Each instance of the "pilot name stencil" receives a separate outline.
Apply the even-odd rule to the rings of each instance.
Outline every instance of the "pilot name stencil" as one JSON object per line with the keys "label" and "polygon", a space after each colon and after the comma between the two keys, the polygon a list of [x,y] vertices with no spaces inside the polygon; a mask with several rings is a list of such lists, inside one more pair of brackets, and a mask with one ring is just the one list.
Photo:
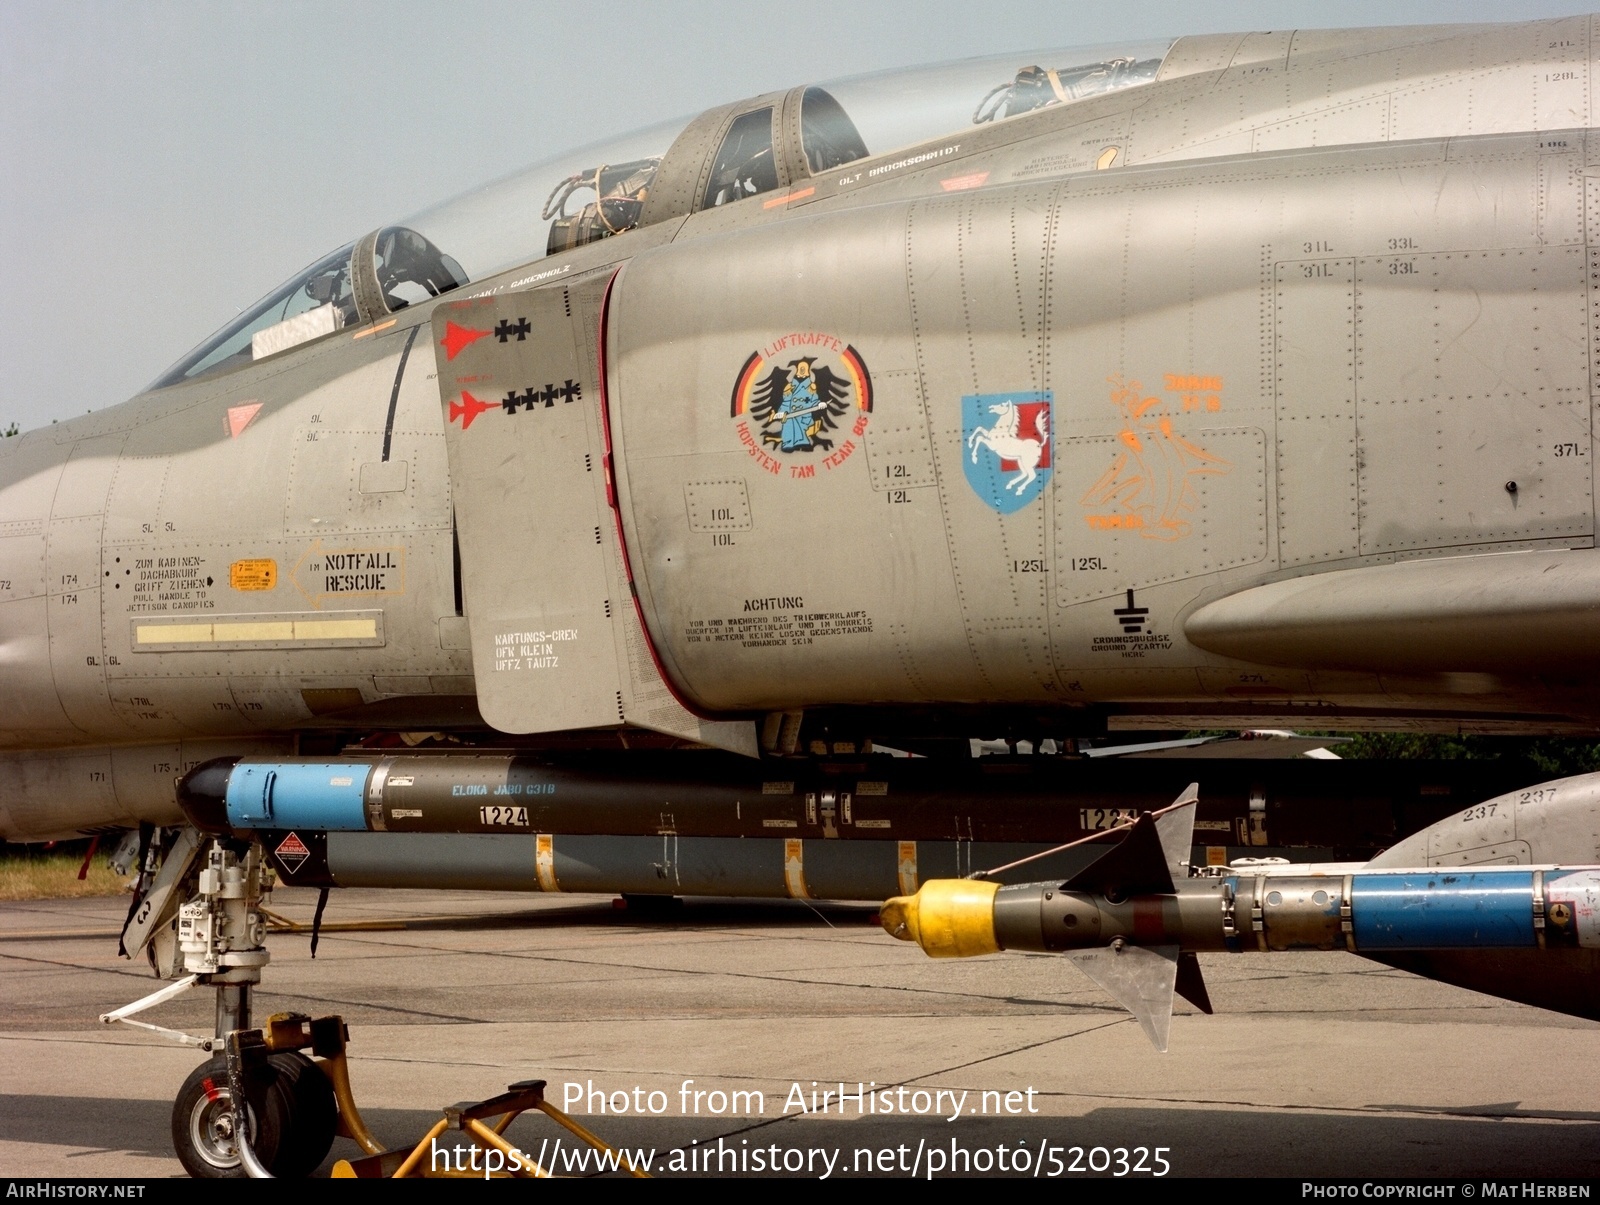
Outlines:
{"label": "pilot name stencil", "polygon": [[[781,476],[787,468],[790,479],[814,478],[819,460],[825,471],[836,468],[852,456],[867,428],[872,405],[872,383],[866,366],[858,351],[835,336],[815,331],[786,333],[748,356],[735,379],[730,404],[730,417],[736,421],[737,439],[765,472]],[[798,458],[786,465],[782,457]]]}

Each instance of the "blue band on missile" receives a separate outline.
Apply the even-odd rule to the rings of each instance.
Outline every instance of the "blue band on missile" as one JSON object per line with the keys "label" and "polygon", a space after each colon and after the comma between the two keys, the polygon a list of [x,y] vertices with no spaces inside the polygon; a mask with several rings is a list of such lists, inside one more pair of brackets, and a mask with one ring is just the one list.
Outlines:
{"label": "blue band on missile", "polygon": [[1404,874],[1353,875],[1351,909],[1356,948],[1361,951],[1382,950],[1534,946],[1531,871],[1473,873],[1439,871]]}
{"label": "blue band on missile", "polygon": [[226,806],[230,824],[236,829],[299,828],[327,831],[363,831],[368,828],[363,803],[370,768],[344,763],[325,764],[283,763],[237,765],[229,776],[226,794]]}

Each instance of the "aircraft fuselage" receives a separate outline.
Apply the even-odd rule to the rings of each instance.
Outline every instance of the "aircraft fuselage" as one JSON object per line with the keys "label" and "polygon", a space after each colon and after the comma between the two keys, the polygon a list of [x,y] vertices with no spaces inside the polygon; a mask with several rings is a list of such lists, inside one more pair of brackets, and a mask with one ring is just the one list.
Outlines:
{"label": "aircraft fuselage", "polygon": [[[1073,727],[1299,722],[1325,727],[1594,731],[1595,595],[1591,298],[1600,211],[1590,92],[1594,22],[1573,18],[1518,25],[1180,39],[1151,83],[994,122],[786,182],[772,194],[653,221],[273,355],[0,443],[0,798],[0,833],[12,838],[174,816],[170,778],[212,756],[283,750],[298,732],[485,728],[532,733],[634,722],[736,748],[751,717],[803,709],[1026,708]],[[1340,572],[1338,604],[1283,584]]]}

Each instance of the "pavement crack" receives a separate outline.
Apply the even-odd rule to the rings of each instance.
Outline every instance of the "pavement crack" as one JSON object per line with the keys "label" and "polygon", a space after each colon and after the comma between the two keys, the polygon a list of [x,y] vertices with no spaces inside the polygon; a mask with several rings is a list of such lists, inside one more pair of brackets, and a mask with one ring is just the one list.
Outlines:
{"label": "pavement crack", "polygon": [[[732,971],[724,967],[710,970],[665,967],[615,962],[597,962],[593,960],[559,957],[548,955],[526,955],[507,952],[505,957],[526,958],[597,968],[603,966],[632,971],[700,977],[720,977],[776,983],[792,986],[800,985],[875,991],[887,991],[929,995],[968,1000],[983,1000],[999,1003],[1015,1003],[1016,997],[1003,995],[917,987],[912,985],[856,983],[826,979]],[[1029,1000],[1028,1005],[1051,1006],[1056,1002]]]}

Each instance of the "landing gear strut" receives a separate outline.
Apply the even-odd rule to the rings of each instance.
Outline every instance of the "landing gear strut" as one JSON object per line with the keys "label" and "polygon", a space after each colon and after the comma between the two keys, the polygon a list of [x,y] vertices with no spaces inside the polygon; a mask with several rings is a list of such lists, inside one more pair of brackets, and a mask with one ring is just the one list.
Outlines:
{"label": "landing gear strut", "polygon": [[[264,906],[274,882],[259,842],[216,839],[207,846],[190,829],[179,835],[159,872],[147,868],[141,878],[141,896],[124,931],[124,947],[131,957],[149,946],[158,971],[181,978],[138,1001],[101,1016],[102,1023],[121,1022],[203,1050],[212,1056],[187,1077],[174,1103],[170,1130],[180,1163],[196,1179],[306,1177],[325,1160],[335,1135],[351,1138],[366,1156],[334,1165],[336,1177],[436,1175],[430,1147],[445,1130],[460,1131],[460,1140],[500,1153],[504,1175],[544,1176],[550,1173],[516,1152],[500,1135],[521,1112],[541,1111],[588,1146],[609,1156],[611,1168],[638,1176],[647,1174],[543,1098],[544,1081],[525,1081],[489,1101],[455,1104],[419,1143],[389,1152],[367,1129],[351,1093],[346,1052],[349,1033],[341,1018],[278,1013],[258,1027],[252,1025],[252,994],[266,963]],[[132,1018],[196,986],[211,986],[216,992],[215,1033],[199,1037]]]}
{"label": "landing gear strut", "polygon": [[[132,956],[148,945],[158,973],[183,974],[176,982],[136,1002],[101,1017],[103,1023],[122,1022],[205,1050],[213,1056],[188,1075],[174,1103],[170,1129],[180,1162],[196,1178],[239,1178],[247,1175],[304,1176],[321,1164],[330,1147],[340,1119],[333,1087],[323,1069],[290,1043],[257,1059],[229,1058],[228,1047],[239,1034],[252,1032],[252,994],[269,959],[262,908],[274,884],[259,843],[215,840],[207,846],[185,833],[148,884],[124,934],[124,946]],[[196,986],[215,989],[215,1033],[204,1039],[131,1018]]]}

